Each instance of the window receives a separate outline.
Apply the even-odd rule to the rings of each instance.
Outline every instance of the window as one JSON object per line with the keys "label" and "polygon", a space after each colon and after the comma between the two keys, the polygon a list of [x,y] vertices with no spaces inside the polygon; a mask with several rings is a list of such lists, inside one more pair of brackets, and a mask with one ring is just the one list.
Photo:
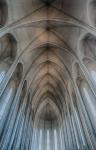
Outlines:
{"label": "window", "polygon": [[96,72],[93,70],[91,70],[91,74],[92,78],[95,83],[96,86]]}
{"label": "window", "polygon": [[91,122],[92,123],[95,130],[96,130],[96,100],[94,95],[89,86],[87,82],[83,80],[81,83],[80,89],[82,98],[83,100],[84,106],[85,104],[85,109],[86,109]]}
{"label": "window", "polygon": [[50,150],[50,137],[49,130],[47,130],[47,150]]}
{"label": "window", "polygon": [[55,128],[54,133],[54,140],[55,150],[58,150],[58,143],[57,136],[57,132]]}
{"label": "window", "polygon": [[42,130],[40,128],[40,133],[39,146],[39,150],[42,150]]}
{"label": "window", "polygon": [[6,73],[4,72],[6,71],[2,71],[0,74],[0,84],[4,78]]}

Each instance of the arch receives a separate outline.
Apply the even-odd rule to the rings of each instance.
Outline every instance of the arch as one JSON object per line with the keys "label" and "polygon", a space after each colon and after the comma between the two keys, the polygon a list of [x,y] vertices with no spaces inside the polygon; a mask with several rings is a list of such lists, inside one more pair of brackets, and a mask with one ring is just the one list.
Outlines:
{"label": "arch", "polygon": [[0,39],[0,46],[1,44],[0,49],[0,59],[4,59],[8,57],[12,59],[13,61],[15,59],[17,52],[17,42],[15,38],[11,33],[8,33],[6,34],[2,37]]}
{"label": "arch", "polygon": [[1,83],[6,75],[6,74],[8,71],[10,67],[13,63],[15,59],[17,51],[17,43],[14,37],[10,34],[7,34],[1,38],[0,39],[0,85]]}
{"label": "arch", "polygon": [[[23,84],[23,87],[22,87],[19,100],[20,102],[19,106],[24,103],[24,99],[27,92],[27,80],[25,80]],[[29,101],[29,97],[28,95],[28,99]]]}
{"label": "arch", "polygon": [[36,121],[37,123],[37,118],[39,114],[42,110],[42,108],[46,106],[47,102],[48,103],[50,104],[57,115],[57,116],[61,116],[59,110],[57,106],[53,101],[48,98],[49,99],[47,99],[42,102],[37,110],[35,117],[35,121],[34,122]]}
{"label": "arch", "polygon": [[95,58],[96,52],[96,36],[93,35],[89,33],[87,33],[83,35],[82,38],[79,42],[79,47],[80,53],[79,51],[80,55],[81,61],[84,57]]}
{"label": "arch", "polygon": [[23,74],[23,67],[22,63],[19,62],[16,67],[14,72],[12,76],[13,76],[13,79],[15,75],[19,80],[20,81],[21,81]]}

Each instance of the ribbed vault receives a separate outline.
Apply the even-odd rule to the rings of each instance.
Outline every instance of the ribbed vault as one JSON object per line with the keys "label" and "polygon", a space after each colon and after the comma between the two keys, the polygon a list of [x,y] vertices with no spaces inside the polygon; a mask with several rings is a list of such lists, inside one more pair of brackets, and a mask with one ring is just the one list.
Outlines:
{"label": "ribbed vault", "polygon": [[96,24],[95,15],[94,15],[96,4],[95,0],[42,0],[4,0],[4,2],[0,0],[0,26],[1,24],[0,33],[0,150],[67,150],[96,150],[96,82]]}

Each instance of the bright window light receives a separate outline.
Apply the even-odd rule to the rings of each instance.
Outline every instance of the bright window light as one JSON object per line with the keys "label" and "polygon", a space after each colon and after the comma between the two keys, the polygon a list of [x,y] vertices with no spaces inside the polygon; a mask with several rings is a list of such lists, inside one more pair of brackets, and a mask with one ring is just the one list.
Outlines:
{"label": "bright window light", "polygon": [[55,150],[58,150],[58,147],[57,149],[58,145],[57,134],[56,128],[54,131],[54,138]]}
{"label": "bright window light", "polygon": [[47,130],[47,150],[50,150],[50,139],[49,130]]}
{"label": "bright window light", "polygon": [[40,135],[39,146],[39,150],[42,150],[42,130],[40,130]]}

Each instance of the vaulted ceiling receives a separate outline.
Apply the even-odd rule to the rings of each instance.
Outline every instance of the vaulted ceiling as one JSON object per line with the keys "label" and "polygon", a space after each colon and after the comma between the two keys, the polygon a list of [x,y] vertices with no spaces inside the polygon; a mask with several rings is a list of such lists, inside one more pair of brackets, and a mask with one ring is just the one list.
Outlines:
{"label": "vaulted ceiling", "polygon": [[19,150],[29,149],[36,150],[44,150],[48,147],[51,147],[46,150],[52,149],[69,150],[96,150],[96,14],[96,0],[0,0],[0,150],[10,150],[14,149]]}
{"label": "vaulted ceiling", "polygon": [[[90,17],[95,10],[95,6],[92,1],[86,0],[71,0],[73,1],[67,0],[8,0],[5,2],[1,1],[2,7],[4,4],[4,8],[2,12],[4,12],[4,17],[2,20],[6,19],[6,24],[3,20],[2,26],[3,26],[0,30],[1,39],[6,37],[6,33],[10,33],[15,38],[6,42],[10,44],[9,49],[12,47],[13,48],[11,54],[13,53],[17,57],[14,59],[18,62],[22,62],[23,66],[23,77],[27,80],[28,84],[28,90],[31,94],[32,103],[31,103],[34,114],[40,109],[40,111],[46,107],[46,113],[44,110],[46,117],[50,116],[56,118],[56,114],[58,115],[62,114],[62,109],[65,103],[66,94],[68,94],[68,88],[74,77],[72,70],[74,64],[81,60],[86,56],[82,47],[85,36],[88,33],[92,34],[96,37],[95,28],[94,17]],[[51,111],[56,111],[55,114]],[[8,14],[6,12],[8,8]],[[44,114],[42,116],[44,119]]]}

